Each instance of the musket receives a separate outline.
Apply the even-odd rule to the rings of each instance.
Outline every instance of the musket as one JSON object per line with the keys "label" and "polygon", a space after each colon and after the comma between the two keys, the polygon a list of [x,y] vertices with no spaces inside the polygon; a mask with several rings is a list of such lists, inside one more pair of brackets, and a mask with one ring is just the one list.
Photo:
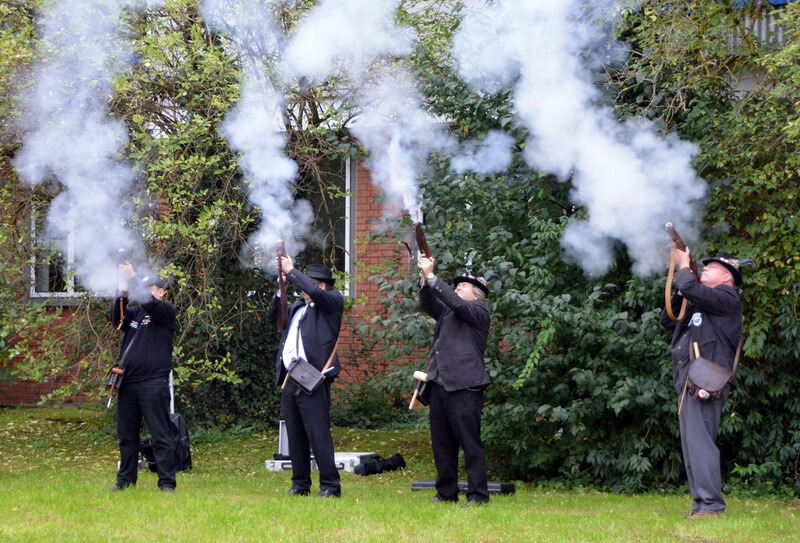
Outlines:
{"label": "musket", "polygon": [[[685,252],[688,248],[675,228],[672,222],[667,222],[665,226],[665,231],[669,234],[677,249]],[[693,256],[690,255],[690,269],[694,275],[696,280],[699,281],[699,275],[697,263]]]}
{"label": "musket", "polygon": [[[665,307],[667,316],[672,320],[680,320],[684,317],[688,303],[688,301],[684,298],[681,304],[681,308],[677,317],[672,310],[672,285],[675,263],[671,252],[670,258],[669,269],[665,289]],[[676,248],[682,251],[686,251],[687,247],[675,228],[672,222],[667,222],[665,226],[665,230],[671,238]],[[699,274],[696,260],[690,254],[690,261],[689,266],[695,278],[699,283]]]}
{"label": "musket", "polygon": [[282,271],[281,258],[287,256],[283,241],[279,241],[277,245],[277,258],[278,281],[279,291],[279,308],[277,320],[277,326],[278,332],[283,332],[288,326],[289,321],[288,316],[287,287],[287,282]]}
{"label": "musket", "polygon": [[121,383],[124,371],[122,367],[115,366],[111,368],[109,377],[107,382],[110,386],[108,398],[106,408],[110,408],[113,402],[114,397],[118,390]]}
{"label": "musket", "polygon": [[421,225],[420,223],[414,223],[414,233],[418,249],[422,255],[429,258],[432,256]]}

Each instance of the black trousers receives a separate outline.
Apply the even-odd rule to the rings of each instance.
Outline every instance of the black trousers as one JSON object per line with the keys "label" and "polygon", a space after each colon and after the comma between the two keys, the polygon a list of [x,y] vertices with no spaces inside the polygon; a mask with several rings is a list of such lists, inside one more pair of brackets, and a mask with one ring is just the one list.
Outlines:
{"label": "black trousers", "polygon": [[172,430],[169,418],[169,406],[170,398],[168,378],[164,377],[136,383],[123,382],[118,394],[117,415],[117,430],[119,442],[121,464],[117,476],[117,486],[136,485],[138,472],[138,458],[140,439],[140,430],[143,417],[151,434],[153,450],[157,466],[158,486],[176,486],[176,473],[172,440]]}
{"label": "black trousers", "polygon": [[437,493],[447,499],[458,499],[458,459],[459,447],[463,449],[468,482],[467,499],[484,502],[489,500],[486,462],[484,450],[480,435],[481,415],[483,404],[483,392],[466,389],[449,392],[436,383],[429,383],[430,391],[429,413],[432,445],[435,464],[438,473],[436,483]]}
{"label": "black trousers", "polygon": [[307,491],[311,486],[309,449],[313,452],[319,471],[320,489],[341,490],[340,476],[334,462],[334,447],[330,428],[331,424],[330,411],[330,384],[326,381],[314,394],[308,395],[298,389],[290,379],[281,395],[281,407],[285,421],[292,467],[292,486]]}

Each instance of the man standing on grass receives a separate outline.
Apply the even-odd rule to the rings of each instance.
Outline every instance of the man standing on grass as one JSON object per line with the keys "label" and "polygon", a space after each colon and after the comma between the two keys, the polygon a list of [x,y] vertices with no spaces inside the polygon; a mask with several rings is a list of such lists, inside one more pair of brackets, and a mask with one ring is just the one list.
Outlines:
{"label": "man standing on grass", "polygon": [[458,459],[459,447],[464,450],[468,484],[466,505],[479,505],[487,503],[489,499],[485,453],[481,439],[481,415],[483,404],[483,389],[490,383],[485,367],[484,355],[490,323],[490,312],[485,299],[488,292],[484,278],[467,274],[454,279],[455,291],[433,273],[435,260],[423,254],[417,263],[421,271],[421,288],[418,295],[421,308],[437,321],[426,370],[428,374],[428,399],[432,447],[437,472],[436,493],[431,502],[456,502],[458,498]]}
{"label": "man standing on grass", "polygon": [[[120,296],[113,302],[111,310],[111,323],[124,332],[120,353],[124,361],[123,378],[118,392],[117,425],[120,453],[120,466],[113,490],[120,490],[137,483],[141,423],[143,418],[151,434],[158,475],[158,487],[165,492],[174,492],[176,487],[176,473],[169,408],[170,400],[169,377],[172,367],[172,351],[176,320],[174,306],[163,300],[166,284],[156,276],[138,279],[131,264],[127,261],[119,265],[119,274],[123,279]],[[144,302],[134,307],[128,307],[129,288],[133,298]]]}
{"label": "man standing on grass", "polygon": [[662,325],[674,330],[670,347],[673,364],[674,387],[679,396],[679,422],[683,455],[688,482],[693,502],[687,518],[697,518],[717,516],[725,511],[727,503],[723,500],[719,449],[716,444],[723,404],[728,394],[730,385],[718,396],[711,396],[704,390],[692,391],[688,386],[689,365],[694,358],[691,349],[697,344],[700,356],[713,361],[731,370],[743,327],[741,305],[737,286],[741,285],[740,261],[725,253],[703,261],[704,267],[698,282],[690,268],[690,252],[672,247],[673,257],[678,269],[675,276],[678,291],[671,300],[673,314],[677,314],[684,299],[689,301],[685,317],[680,321],[671,320],[664,309],[661,316]]}
{"label": "man standing on grass", "polygon": [[[341,493],[340,477],[335,464],[330,412],[330,383],[340,371],[339,359],[335,352],[343,315],[343,294],[333,288],[335,283],[331,270],[324,265],[310,264],[303,273],[293,267],[292,259],[286,255],[281,255],[279,271],[289,282],[299,287],[304,293],[303,299],[288,306],[289,326],[283,331],[279,345],[276,368],[276,384],[283,387],[281,395],[281,410],[285,419],[292,469],[292,485],[287,494],[302,496],[309,494],[311,485],[309,447],[313,453],[319,470],[320,490],[316,497],[321,498],[339,497]],[[326,371],[324,383],[309,395],[286,377],[289,366],[297,358],[304,359],[321,372],[330,358],[332,362]],[[280,301],[278,292],[271,302],[267,320],[277,323]]]}

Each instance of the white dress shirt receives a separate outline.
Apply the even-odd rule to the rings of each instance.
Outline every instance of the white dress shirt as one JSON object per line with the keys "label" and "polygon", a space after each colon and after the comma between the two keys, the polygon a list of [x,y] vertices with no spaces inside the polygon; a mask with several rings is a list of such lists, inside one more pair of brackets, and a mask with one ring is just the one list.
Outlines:
{"label": "white dress shirt", "polygon": [[301,321],[309,307],[315,305],[312,301],[296,311],[291,321],[287,334],[286,339],[282,353],[282,360],[285,367],[288,368],[292,360],[296,358],[301,358],[306,359],[302,338],[299,327]]}

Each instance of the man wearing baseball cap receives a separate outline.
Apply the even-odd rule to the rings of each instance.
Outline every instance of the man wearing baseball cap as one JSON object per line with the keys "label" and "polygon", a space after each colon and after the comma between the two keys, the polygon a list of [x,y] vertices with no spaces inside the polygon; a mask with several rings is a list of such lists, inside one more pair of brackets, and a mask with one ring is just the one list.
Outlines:
{"label": "man wearing baseball cap", "polygon": [[704,267],[698,281],[690,268],[691,257],[689,250],[683,251],[673,247],[673,257],[678,269],[674,278],[678,289],[671,300],[673,314],[677,315],[684,298],[689,302],[684,319],[670,320],[665,309],[661,313],[661,325],[674,330],[670,347],[673,364],[673,383],[679,398],[679,422],[684,462],[693,503],[687,518],[714,517],[725,511],[726,504],[722,496],[722,487],[719,450],[716,444],[723,404],[729,391],[727,386],[720,395],[710,396],[705,390],[694,394],[686,393],[689,365],[696,355],[691,350],[696,342],[700,356],[732,370],[736,351],[743,329],[741,304],[737,288],[742,282],[740,267],[755,264],[749,259],[739,260],[724,252],[703,261]]}
{"label": "man wearing baseball cap", "polygon": [[436,488],[437,492],[431,502],[458,502],[458,458],[459,448],[463,449],[468,482],[466,505],[479,505],[487,503],[489,499],[485,453],[481,439],[481,415],[483,404],[483,390],[489,383],[484,357],[490,322],[490,312],[485,299],[488,291],[484,278],[468,273],[454,279],[455,290],[434,274],[434,259],[422,254],[417,264],[421,271],[422,285],[418,295],[421,308],[437,321],[427,365],[429,413],[433,454],[437,471]]}
{"label": "man wearing baseball cap", "polygon": [[[115,328],[123,331],[124,335],[120,350],[120,358],[124,359],[124,374],[118,393],[117,416],[117,428],[120,452],[120,465],[113,490],[120,490],[137,483],[141,423],[143,418],[150,431],[158,475],[158,487],[164,492],[174,492],[176,487],[176,472],[169,415],[170,392],[169,387],[169,375],[172,368],[172,351],[176,320],[174,305],[164,301],[166,283],[156,276],[137,277],[131,264],[126,261],[118,266],[121,279],[120,293],[111,306],[111,321]],[[133,298],[142,302],[134,307],[128,306],[129,292]]]}

